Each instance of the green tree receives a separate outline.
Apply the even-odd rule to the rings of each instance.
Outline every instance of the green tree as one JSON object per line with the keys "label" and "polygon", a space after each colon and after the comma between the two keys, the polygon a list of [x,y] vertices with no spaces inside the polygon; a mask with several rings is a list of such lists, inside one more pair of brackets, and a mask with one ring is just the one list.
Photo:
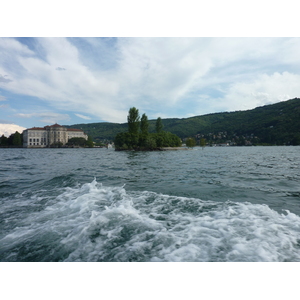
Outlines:
{"label": "green tree", "polygon": [[136,107],[131,107],[133,108],[130,108],[127,119],[128,121],[128,125],[129,139],[127,143],[126,143],[129,149],[133,149],[137,147],[139,143],[139,134],[140,118],[138,109],[134,108]]}
{"label": "green tree", "polygon": [[13,145],[16,146],[21,146],[22,144],[21,135],[17,130],[13,136]]}
{"label": "green tree", "polygon": [[94,147],[94,144],[91,136],[89,134],[88,139],[86,143],[86,145],[90,148]]}
{"label": "green tree", "polygon": [[77,146],[84,147],[87,143],[86,139],[82,137],[75,137],[70,139],[69,138],[67,145],[70,146]]}
{"label": "green tree", "polygon": [[200,141],[200,145],[202,148],[202,149],[206,146],[206,142],[204,138],[201,138]]}
{"label": "green tree", "polygon": [[144,113],[141,118],[141,131],[142,135],[147,136],[148,134],[149,124],[148,119],[145,113]]}
{"label": "green tree", "polygon": [[128,123],[128,131],[129,133],[134,135],[138,135],[139,130],[140,118],[139,114],[139,110],[134,107],[133,107],[131,108],[130,108],[127,119]]}
{"label": "green tree", "polygon": [[8,139],[5,135],[4,137],[4,134],[3,134],[0,139],[0,146],[7,146],[8,144]]}
{"label": "green tree", "polygon": [[[163,129],[161,118],[158,118],[157,123],[157,127],[158,133],[148,133],[149,126],[148,117],[144,114],[143,114],[140,122],[139,118],[139,114],[137,109],[133,107],[129,110],[128,119],[128,132],[121,132],[116,135],[114,141],[115,146],[115,150],[154,150],[161,147],[175,147],[180,146],[182,142],[180,138],[176,135],[169,132],[162,131],[162,127]],[[138,129],[137,124],[141,123],[140,124],[141,131],[139,133]]]}
{"label": "green tree", "polygon": [[159,116],[156,121],[156,133],[161,133],[163,129],[163,127],[162,120]]}
{"label": "green tree", "polygon": [[164,135],[161,133],[158,133],[154,134],[154,135],[156,142],[157,147],[164,147],[168,147],[168,145],[166,146],[166,142],[164,138]]}
{"label": "green tree", "polygon": [[8,146],[12,146],[13,144],[14,134],[12,134],[8,137],[7,142]]}
{"label": "green tree", "polygon": [[155,138],[151,137],[147,137],[145,144],[146,148],[150,150],[155,150],[153,149],[157,148],[157,146]]}
{"label": "green tree", "polygon": [[196,142],[194,138],[190,138],[186,139],[186,146],[190,148],[195,147],[196,146]]}
{"label": "green tree", "polygon": [[60,148],[64,145],[63,144],[62,142],[56,142],[52,144],[49,146],[52,148]]}
{"label": "green tree", "polygon": [[181,146],[182,142],[180,138],[176,135],[169,132],[166,132],[164,131],[160,133],[153,133],[151,136],[155,139],[157,147],[177,147]]}
{"label": "green tree", "polygon": [[141,127],[141,133],[139,137],[139,146],[143,148],[146,147],[146,142],[149,132],[148,134],[149,124],[148,119],[146,115],[147,114],[143,114],[141,118],[140,129]]}
{"label": "green tree", "polygon": [[128,148],[128,143],[130,138],[130,134],[127,132],[122,132],[117,134],[114,140],[115,148],[117,150],[127,150]]}

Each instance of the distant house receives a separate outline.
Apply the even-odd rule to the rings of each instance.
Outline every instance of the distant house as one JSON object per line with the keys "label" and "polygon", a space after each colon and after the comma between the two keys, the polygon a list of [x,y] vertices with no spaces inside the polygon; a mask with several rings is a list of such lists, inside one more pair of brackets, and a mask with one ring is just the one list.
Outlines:
{"label": "distant house", "polygon": [[64,145],[68,142],[68,140],[75,137],[80,138],[88,139],[88,137],[83,131],[79,129],[67,128],[62,126],[58,124],[54,124],[54,125],[42,127],[35,127],[27,129],[23,131],[23,147],[28,148],[43,148],[52,146],[57,144]]}

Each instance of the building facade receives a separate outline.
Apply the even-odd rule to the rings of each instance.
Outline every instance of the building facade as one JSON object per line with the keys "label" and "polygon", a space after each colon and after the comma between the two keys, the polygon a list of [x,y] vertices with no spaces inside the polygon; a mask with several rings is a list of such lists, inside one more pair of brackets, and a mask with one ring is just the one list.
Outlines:
{"label": "building facade", "polygon": [[27,129],[23,131],[23,147],[28,148],[44,148],[53,146],[58,145],[65,145],[68,141],[70,139],[75,137],[80,138],[88,139],[88,137],[83,131],[79,129],[67,128],[62,126],[58,124],[54,124],[54,125],[42,127],[35,127]]}

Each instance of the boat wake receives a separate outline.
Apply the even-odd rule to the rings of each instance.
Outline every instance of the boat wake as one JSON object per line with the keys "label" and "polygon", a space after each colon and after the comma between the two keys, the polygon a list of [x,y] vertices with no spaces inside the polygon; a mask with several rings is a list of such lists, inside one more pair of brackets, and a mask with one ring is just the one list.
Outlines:
{"label": "boat wake", "polygon": [[72,187],[64,187],[52,194],[47,191],[38,191],[29,195],[25,193],[5,202],[2,221],[2,230],[0,238],[0,261],[174,261],[300,261],[300,217],[288,211],[284,211],[280,214],[265,205],[247,203],[204,201],[200,199],[165,195],[147,191],[139,192],[126,191],[125,187],[105,187],[94,179],[92,182]]}

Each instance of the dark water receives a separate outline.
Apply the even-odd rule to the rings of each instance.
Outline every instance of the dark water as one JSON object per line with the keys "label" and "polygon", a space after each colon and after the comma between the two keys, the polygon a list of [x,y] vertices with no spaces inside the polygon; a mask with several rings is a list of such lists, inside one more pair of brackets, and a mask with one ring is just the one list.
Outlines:
{"label": "dark water", "polygon": [[0,149],[0,261],[300,261],[300,147],[217,147],[185,151],[147,152],[117,152],[107,149]]}

